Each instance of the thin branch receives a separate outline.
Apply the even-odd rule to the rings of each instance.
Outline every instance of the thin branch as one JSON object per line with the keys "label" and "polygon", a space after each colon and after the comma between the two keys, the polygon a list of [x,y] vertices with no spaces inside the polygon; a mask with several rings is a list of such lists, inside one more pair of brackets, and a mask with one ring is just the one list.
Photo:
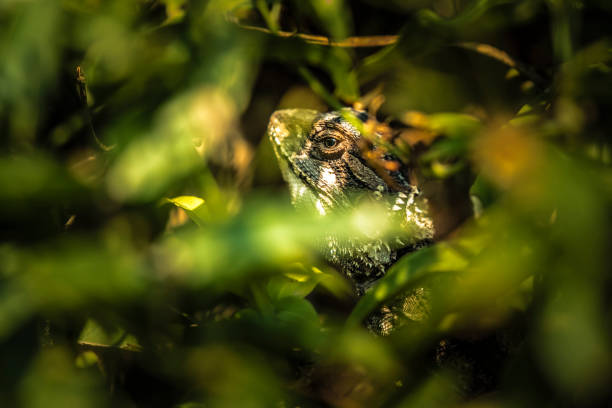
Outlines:
{"label": "thin branch", "polygon": [[143,350],[140,346],[128,344],[120,345],[109,345],[97,343],[82,341],[78,341],[77,344],[80,351],[108,352],[114,351],[129,352],[140,352]]}
{"label": "thin branch", "polygon": [[[382,47],[392,45],[398,42],[400,36],[396,35],[364,36],[358,36],[348,37],[344,40],[336,41],[324,36],[283,31],[273,31],[264,27],[243,24],[235,18],[229,17],[228,19],[241,28],[248,30],[261,32],[266,34],[284,38],[298,38],[310,44],[348,48],[371,47]],[[535,84],[543,88],[548,87],[548,81],[531,67],[513,58],[507,53],[493,46],[486,44],[474,42],[460,42],[451,45],[453,46],[472,51],[496,60],[516,70]]]}
{"label": "thin branch", "polygon": [[327,37],[323,36],[283,31],[278,31],[274,32],[271,30],[263,27],[243,24],[235,19],[229,18],[233,23],[244,29],[261,32],[267,34],[285,38],[299,38],[310,44],[348,48],[369,47],[380,47],[395,44],[400,36],[395,35],[356,37],[349,37],[340,41],[333,40]]}
{"label": "thin branch", "polygon": [[107,146],[98,138],[93,125],[92,116],[87,102],[87,98],[86,81],[82,68],[78,65],[76,68],[76,80],[78,92],[79,99],[81,103],[86,121],[89,128],[90,133],[97,146],[104,151],[108,151],[112,150],[116,146]]}
{"label": "thin branch", "polygon": [[476,52],[494,59],[505,64],[506,65],[515,69],[527,78],[529,79],[537,85],[544,88],[548,85],[548,81],[538,73],[531,67],[511,57],[508,53],[490,45],[476,42],[462,42],[454,44],[455,46]]}

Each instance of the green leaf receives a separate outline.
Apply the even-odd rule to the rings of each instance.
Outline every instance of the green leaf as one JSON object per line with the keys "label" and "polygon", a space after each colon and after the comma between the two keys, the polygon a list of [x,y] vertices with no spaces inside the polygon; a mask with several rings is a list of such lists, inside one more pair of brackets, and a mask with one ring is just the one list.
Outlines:
{"label": "green leaf", "polygon": [[436,26],[442,28],[458,29],[467,27],[477,22],[492,8],[504,4],[513,2],[515,0],[477,0],[470,3],[470,5],[463,10],[457,15],[451,18],[444,18],[433,11],[429,9],[423,9],[418,12],[418,16],[422,24]]}
{"label": "green leaf", "polygon": [[497,199],[500,193],[495,189],[493,185],[480,175],[478,175],[470,188],[470,195],[478,198],[483,207],[487,207],[494,203]]}
{"label": "green leaf", "polygon": [[315,267],[307,268],[300,264],[294,264],[290,270],[281,275],[273,276],[269,281],[267,285],[267,293],[273,299],[280,299],[291,296],[296,297],[303,298],[307,296],[320,284],[338,297],[346,296],[350,290],[347,286],[346,281],[336,274],[329,272],[324,272]]}
{"label": "green leaf", "polygon": [[285,297],[275,303],[277,317],[281,322],[289,324],[297,323],[306,324],[312,324],[319,325],[319,318],[316,311],[310,302],[304,299],[296,297]]}
{"label": "green leaf", "polygon": [[279,299],[291,296],[301,298],[305,297],[312,292],[321,279],[312,275],[296,273],[286,273],[280,276],[273,276],[268,283],[267,288],[268,293],[272,298]]}
{"label": "green leaf", "polygon": [[345,3],[343,0],[312,0],[310,4],[319,20],[326,30],[335,39],[345,38],[349,34],[350,16]]}
{"label": "green leaf", "polygon": [[166,201],[173,204],[178,207],[183,209],[187,213],[191,220],[195,222],[199,226],[203,226],[210,217],[209,216],[207,208],[203,199],[195,196],[179,196],[172,198],[166,198]]}
{"label": "green leaf", "polygon": [[481,122],[473,116],[459,113],[440,113],[429,115],[427,127],[432,131],[446,136],[452,138],[469,138],[474,136],[481,130],[482,126]]}
{"label": "green leaf", "polygon": [[399,293],[414,287],[422,279],[437,273],[448,273],[459,272],[465,269],[468,263],[467,258],[450,243],[442,242],[432,246],[406,255],[393,265],[387,273],[372,290],[365,294],[353,310],[347,321],[348,326],[357,325],[379,304]]}
{"label": "green leaf", "polygon": [[135,337],[129,334],[123,329],[119,327],[103,327],[95,319],[88,319],[79,337],[79,343],[117,347],[127,349],[140,349],[140,345]]}
{"label": "green leaf", "polygon": [[437,160],[445,160],[460,157],[466,153],[468,149],[468,142],[462,139],[443,139],[433,144],[429,150],[420,157],[420,161],[427,164]]}

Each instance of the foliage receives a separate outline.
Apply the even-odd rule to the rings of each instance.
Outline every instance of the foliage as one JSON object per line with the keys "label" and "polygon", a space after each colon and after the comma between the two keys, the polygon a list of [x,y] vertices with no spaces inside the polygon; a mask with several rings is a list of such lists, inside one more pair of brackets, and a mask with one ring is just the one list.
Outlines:
{"label": "foliage", "polygon": [[[0,235],[0,406],[37,407],[159,406],[170,407],[231,406],[593,406],[609,402],[612,373],[610,247],[612,183],[609,109],[612,104],[611,47],[607,28],[612,8],[606,0],[407,0],[379,1],[109,0],[4,0],[0,2]],[[432,246],[401,258],[371,292],[355,300],[346,281],[323,261],[317,249],[324,230],[355,236],[386,225],[369,207],[335,220],[293,210],[264,132],[268,117],[277,108],[333,109],[348,104],[368,109],[400,135],[389,145],[453,215],[470,196],[476,212]],[[393,295],[425,283],[431,287],[432,315],[425,323],[408,325],[386,338],[374,337],[360,324],[367,314]],[[477,363],[436,364],[455,347],[473,349]],[[353,35],[376,42],[375,35],[399,35],[383,46],[346,47]]]}

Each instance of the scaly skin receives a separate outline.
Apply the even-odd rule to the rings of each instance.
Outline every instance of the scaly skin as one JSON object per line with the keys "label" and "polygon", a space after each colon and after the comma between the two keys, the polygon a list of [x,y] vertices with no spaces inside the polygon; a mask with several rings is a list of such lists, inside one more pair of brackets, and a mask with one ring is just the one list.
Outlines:
{"label": "scaly skin", "polygon": [[[268,135],[272,143],[284,178],[289,186],[293,204],[299,207],[311,207],[324,216],[353,208],[357,200],[369,199],[386,204],[390,216],[397,220],[402,230],[402,234],[384,238],[373,238],[369,241],[346,239],[342,240],[330,235],[323,246],[326,259],[342,271],[352,282],[358,295],[364,294],[402,254],[416,250],[430,243],[434,234],[433,224],[427,213],[427,203],[415,186],[410,185],[400,170],[373,169],[364,158],[362,134],[347,120],[347,115],[354,115],[355,119],[363,122],[369,119],[367,113],[347,110],[322,113],[313,110],[301,109],[278,110],[271,116],[268,128]],[[374,332],[386,335],[403,319],[421,320],[428,315],[426,290],[420,288],[395,299],[369,317],[367,324]],[[383,160],[395,161],[392,156],[385,154]]]}

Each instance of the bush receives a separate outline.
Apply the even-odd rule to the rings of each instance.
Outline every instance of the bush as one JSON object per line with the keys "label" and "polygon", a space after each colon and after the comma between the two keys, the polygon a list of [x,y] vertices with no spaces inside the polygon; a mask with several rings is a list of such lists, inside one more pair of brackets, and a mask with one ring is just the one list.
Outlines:
{"label": "bush", "polygon": [[[609,24],[612,8],[606,0],[440,0],[348,1],[6,0],[0,3],[0,211],[2,222],[0,250],[0,406],[167,406],[439,406],[460,405],[523,406],[597,406],[611,402],[610,251],[612,180],[609,134],[612,80]],[[317,249],[322,220],[292,209],[265,131],[269,116],[277,108],[337,109],[343,105],[366,109],[399,135],[393,151],[415,172],[440,209],[440,237],[432,247],[403,256],[372,291],[356,300],[346,280],[325,263]],[[432,286],[432,316],[424,323],[405,326],[386,338],[372,335],[360,323],[381,302],[424,281]],[[331,222],[340,231],[356,229],[351,217]]]}

